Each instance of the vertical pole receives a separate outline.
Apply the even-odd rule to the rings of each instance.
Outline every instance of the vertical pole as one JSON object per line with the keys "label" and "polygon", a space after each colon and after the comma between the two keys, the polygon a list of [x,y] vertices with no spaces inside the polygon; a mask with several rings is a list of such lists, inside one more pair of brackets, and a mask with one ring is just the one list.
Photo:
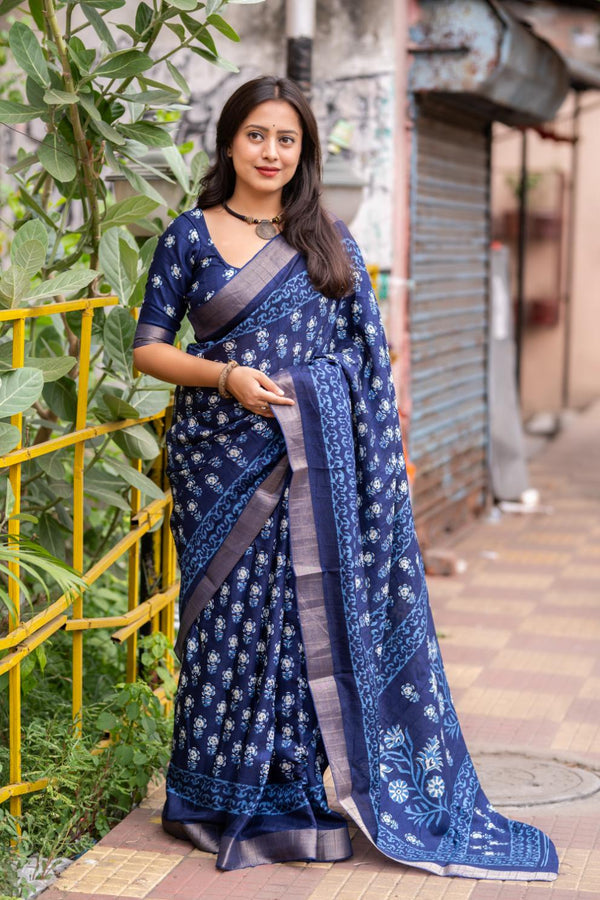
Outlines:
{"label": "vertical pole", "polygon": [[[84,468],[85,442],[81,441],[76,444],[74,454],[73,495],[73,551],[72,566],[78,573],[82,573],[84,566],[83,540],[84,524]],[[93,313],[93,308],[85,308],[82,313],[79,359],[79,376],[75,430],[79,431],[86,426],[88,395],[90,354]],[[82,730],[83,688],[83,631],[74,631],[72,648],[73,658],[72,710],[75,732],[81,734]],[[83,618],[83,594],[78,592],[73,602],[73,618]]]}
{"label": "vertical pole", "polygon": [[577,199],[579,168],[579,153],[581,98],[580,92],[576,90],[574,100],[574,107],[572,129],[571,160],[571,172],[569,198],[567,251],[565,287],[562,389],[562,409],[568,409],[570,402],[572,316],[572,308],[574,277],[574,269]]}
{"label": "vertical pole", "polygon": [[[9,777],[12,784],[21,782],[22,773],[21,722],[21,665],[18,663],[9,670],[9,748],[10,754]],[[9,540],[17,547],[20,536],[20,521],[18,517],[21,510],[21,483],[22,477],[21,462],[9,467],[9,483],[12,494],[12,508],[8,523]],[[12,366],[17,369],[24,366],[25,319],[19,319],[14,322],[13,339]],[[13,609],[9,614],[9,633],[20,625],[20,591],[18,582],[10,578],[8,584],[8,592]],[[21,816],[22,809],[21,796],[15,796],[10,798],[10,812],[16,819]],[[16,449],[22,446],[22,413],[17,413],[11,417],[11,424],[19,429],[21,436]],[[9,562],[9,570],[15,578],[19,578],[20,568],[18,562]]]}
{"label": "vertical pole", "polygon": [[[139,539],[129,550],[128,585],[128,610],[135,609],[139,602],[140,586],[140,569],[141,551]],[[131,683],[137,680],[137,650],[138,632],[136,629],[127,640],[126,680]],[[137,488],[131,487],[130,494],[131,516],[135,516],[141,508],[141,493]],[[141,460],[132,460],[132,465],[137,471],[141,471]]]}
{"label": "vertical pole", "polygon": [[412,148],[412,123],[409,110],[408,72],[410,59],[408,48],[409,26],[418,18],[418,9],[414,1],[394,3],[394,27],[396,38],[395,119],[393,211],[392,230],[393,251],[391,269],[389,309],[389,338],[392,355],[392,365],[397,391],[405,442],[409,441],[407,434],[411,415],[409,301],[410,234],[410,164]]}
{"label": "vertical pole", "polygon": [[312,57],[313,39],[315,30],[316,0],[286,0],[287,65],[286,70],[287,77],[296,82],[306,96],[310,98],[312,79]]}
{"label": "vertical pole", "polygon": [[522,357],[526,314],[525,299],[525,286],[527,235],[527,147],[527,129],[523,129],[521,147],[521,163],[519,187],[519,226],[517,256],[516,318],[516,380],[520,397],[522,394]]}

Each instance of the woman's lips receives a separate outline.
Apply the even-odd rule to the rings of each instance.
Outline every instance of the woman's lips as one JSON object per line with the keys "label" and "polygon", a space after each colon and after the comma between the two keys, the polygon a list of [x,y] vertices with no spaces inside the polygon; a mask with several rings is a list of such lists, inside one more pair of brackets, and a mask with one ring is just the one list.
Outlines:
{"label": "woman's lips", "polygon": [[278,174],[280,170],[276,168],[261,167],[257,167],[257,171],[262,175],[268,177],[273,177]]}

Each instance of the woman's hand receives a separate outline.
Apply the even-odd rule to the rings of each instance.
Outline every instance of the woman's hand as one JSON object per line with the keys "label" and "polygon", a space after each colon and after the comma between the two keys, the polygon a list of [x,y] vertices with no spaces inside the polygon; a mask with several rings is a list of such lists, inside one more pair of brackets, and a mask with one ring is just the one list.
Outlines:
{"label": "woman's hand", "polygon": [[285,397],[284,393],[268,376],[258,369],[240,365],[232,369],[227,378],[225,387],[246,409],[253,413],[268,417],[274,417],[269,405],[293,405],[294,401],[290,398]]}

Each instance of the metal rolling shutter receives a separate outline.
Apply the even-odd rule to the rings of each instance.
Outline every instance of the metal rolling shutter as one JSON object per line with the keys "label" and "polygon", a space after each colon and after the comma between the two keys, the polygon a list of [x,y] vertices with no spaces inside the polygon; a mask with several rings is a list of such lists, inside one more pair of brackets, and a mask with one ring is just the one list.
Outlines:
{"label": "metal rolling shutter", "polygon": [[484,503],[487,475],[487,329],[488,309],[490,132],[485,123],[470,116],[461,121],[456,109],[444,117],[428,113],[419,107],[415,124],[411,208],[411,278],[414,283],[410,306],[412,388],[412,410],[409,449],[416,471],[413,497],[418,533],[426,543],[458,525]]}

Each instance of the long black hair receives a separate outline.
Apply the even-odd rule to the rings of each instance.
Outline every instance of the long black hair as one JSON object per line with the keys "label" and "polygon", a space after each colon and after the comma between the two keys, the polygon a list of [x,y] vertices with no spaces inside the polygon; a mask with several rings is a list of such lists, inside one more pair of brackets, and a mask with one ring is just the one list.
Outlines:
{"label": "long black hair", "polygon": [[328,297],[341,297],[349,290],[352,280],[350,261],[341,242],[341,237],[332,220],[320,205],[320,193],[322,160],[316,120],[306,99],[297,85],[289,79],[270,76],[262,76],[241,85],[225,103],[217,125],[216,146],[216,160],[203,177],[197,206],[204,209],[220,205],[232,196],[235,186],[235,171],[228,151],[239,128],[254,108],[265,101],[283,100],[289,103],[298,114],[303,129],[301,155],[294,177],[283,188],[283,234],[290,245],[305,255],[309,276],[314,287]]}

